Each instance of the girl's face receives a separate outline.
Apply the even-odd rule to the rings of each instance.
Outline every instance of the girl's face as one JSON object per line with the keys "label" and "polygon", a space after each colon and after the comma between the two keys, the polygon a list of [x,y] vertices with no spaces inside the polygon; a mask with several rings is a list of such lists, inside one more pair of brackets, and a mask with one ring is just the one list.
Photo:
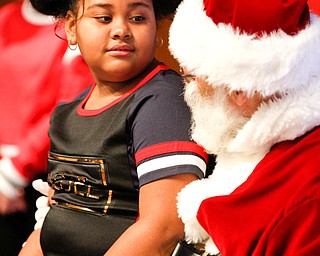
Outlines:
{"label": "girl's face", "polygon": [[66,25],[67,39],[73,43],[77,43],[83,57],[87,63],[97,81],[122,82],[134,78],[143,71],[152,60],[154,56],[156,45],[156,21],[153,8],[152,0],[80,0],[79,3],[77,17],[74,17],[70,12],[67,16]]}

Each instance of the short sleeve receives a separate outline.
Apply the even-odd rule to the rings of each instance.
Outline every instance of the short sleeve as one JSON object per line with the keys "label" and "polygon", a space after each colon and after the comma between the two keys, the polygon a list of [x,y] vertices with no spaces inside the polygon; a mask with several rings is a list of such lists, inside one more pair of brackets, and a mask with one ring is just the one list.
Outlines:
{"label": "short sleeve", "polygon": [[152,79],[147,86],[137,93],[132,110],[132,128],[131,132],[134,154],[137,167],[137,173],[140,186],[155,180],[179,174],[192,173],[196,175],[200,178],[204,177],[206,168],[207,156],[202,147],[201,147],[191,140],[189,135],[191,115],[188,107],[184,101],[183,94],[183,86],[180,78],[174,71],[163,71]]}

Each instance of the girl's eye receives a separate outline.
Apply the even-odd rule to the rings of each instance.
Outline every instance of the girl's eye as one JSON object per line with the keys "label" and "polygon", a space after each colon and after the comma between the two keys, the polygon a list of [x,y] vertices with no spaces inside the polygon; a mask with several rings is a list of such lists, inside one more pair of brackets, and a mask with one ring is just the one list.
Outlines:
{"label": "girl's eye", "polygon": [[113,19],[112,18],[108,16],[105,16],[101,17],[97,17],[96,19],[102,22],[109,22]]}
{"label": "girl's eye", "polygon": [[141,16],[135,16],[129,19],[135,22],[139,22],[144,20],[145,18]]}

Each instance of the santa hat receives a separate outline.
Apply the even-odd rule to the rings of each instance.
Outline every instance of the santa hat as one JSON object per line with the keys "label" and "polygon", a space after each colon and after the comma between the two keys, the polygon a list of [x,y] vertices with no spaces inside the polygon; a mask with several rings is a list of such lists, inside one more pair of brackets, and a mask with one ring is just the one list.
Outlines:
{"label": "santa hat", "polygon": [[306,0],[221,0],[184,0],[178,7],[170,29],[169,40],[169,49],[180,64],[193,74],[204,77],[213,86],[227,85],[232,90],[241,90],[250,93],[257,91],[264,95],[271,95],[276,92],[285,93],[290,90],[300,89],[312,82],[313,78],[320,75],[320,17],[310,13]]}

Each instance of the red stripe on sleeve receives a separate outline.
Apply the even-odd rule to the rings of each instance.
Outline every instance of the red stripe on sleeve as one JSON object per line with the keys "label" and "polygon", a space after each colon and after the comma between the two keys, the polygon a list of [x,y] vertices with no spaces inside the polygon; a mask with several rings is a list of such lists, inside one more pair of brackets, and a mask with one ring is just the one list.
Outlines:
{"label": "red stripe on sleeve", "polygon": [[171,153],[178,152],[176,153],[183,152],[188,152],[199,155],[201,157],[207,162],[208,162],[208,157],[206,153],[202,147],[197,144],[193,142],[179,141],[174,141],[172,142],[167,142],[150,146],[142,149],[138,151],[135,155],[136,160],[137,164],[146,159],[154,156]]}

